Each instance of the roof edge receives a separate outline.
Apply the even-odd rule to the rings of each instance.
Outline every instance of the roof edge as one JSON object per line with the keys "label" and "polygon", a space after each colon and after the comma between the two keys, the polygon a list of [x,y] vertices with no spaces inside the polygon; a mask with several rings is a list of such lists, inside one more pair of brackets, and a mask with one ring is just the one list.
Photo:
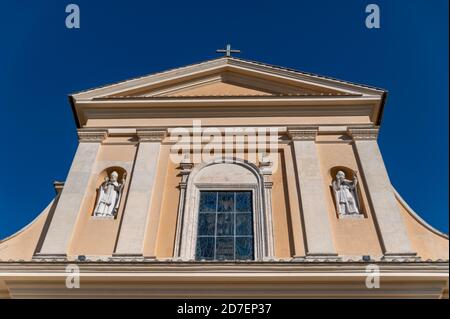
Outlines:
{"label": "roof edge", "polygon": [[73,96],[71,95],[69,95],[68,98],[70,106],[71,106],[72,114],[74,118],[76,126],[77,129],[81,128],[81,124],[79,119],[78,114],[76,110],[75,104],[75,100]]}
{"label": "roof edge", "polygon": [[292,68],[279,66],[263,62],[256,61],[252,60],[233,57],[219,57],[210,59],[188,64],[183,66],[173,68],[165,70],[142,75],[114,82],[92,88],[71,93],[70,96],[88,92],[104,88],[122,83],[140,79],[146,77],[154,76],[187,68],[192,67],[198,65],[220,60],[225,60],[227,64],[231,65],[230,61],[236,61],[240,62],[249,63],[274,69],[307,76],[314,77],[319,79],[328,80],[367,89],[379,91],[380,93],[387,92],[385,89],[373,86],[362,84],[340,79],[334,77],[321,75],[314,73],[310,72],[302,71]]}
{"label": "roof edge", "polygon": [[448,240],[449,239],[449,235],[442,232],[438,230],[429,224],[415,212],[401,196],[397,191],[393,185],[392,188],[394,192],[396,198],[400,203],[407,211],[413,218],[426,228],[435,234],[443,238]]}
{"label": "roof edge", "polygon": [[10,235],[2,239],[0,239],[0,245],[13,238],[19,235],[27,230],[38,221],[41,217],[49,212],[57,197],[56,195],[55,199],[54,197],[47,206],[31,221],[23,227],[17,231]]}

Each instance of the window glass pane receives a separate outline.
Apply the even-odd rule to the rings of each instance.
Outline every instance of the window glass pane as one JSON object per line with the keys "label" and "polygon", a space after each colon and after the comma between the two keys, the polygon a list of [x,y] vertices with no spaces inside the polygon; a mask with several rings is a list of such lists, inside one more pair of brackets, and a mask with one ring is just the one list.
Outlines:
{"label": "window glass pane", "polygon": [[234,208],[234,192],[219,192],[218,195],[218,212],[232,212]]}
{"label": "window glass pane", "polygon": [[217,235],[220,236],[225,235],[229,235],[233,236],[234,234],[234,214],[226,213],[221,213],[217,214]]}
{"label": "window glass pane", "polygon": [[200,195],[200,203],[199,208],[200,212],[215,212],[216,210],[216,201],[217,193],[215,192],[201,192]]}
{"label": "window glass pane", "polygon": [[236,259],[253,259],[253,242],[252,237],[236,237]]}
{"label": "window glass pane", "polygon": [[216,259],[219,260],[234,260],[234,238],[232,237],[217,237],[216,240]]}
{"label": "window glass pane", "polygon": [[239,212],[252,212],[251,197],[251,192],[237,192],[236,195],[236,211]]}
{"label": "window glass pane", "polygon": [[236,213],[236,235],[251,235],[253,234],[253,230],[252,215],[251,213]]}
{"label": "window glass pane", "polygon": [[209,260],[215,259],[214,258],[214,242],[215,238],[213,237],[198,237],[197,240],[196,255],[198,260],[204,259]]}
{"label": "window glass pane", "polygon": [[200,197],[198,223],[198,234],[196,246],[196,260],[245,260],[254,258],[253,222],[252,191],[200,191]]}
{"label": "window glass pane", "polygon": [[198,235],[209,235],[214,236],[215,234],[215,224],[216,214],[210,213],[201,213],[199,214],[198,229]]}

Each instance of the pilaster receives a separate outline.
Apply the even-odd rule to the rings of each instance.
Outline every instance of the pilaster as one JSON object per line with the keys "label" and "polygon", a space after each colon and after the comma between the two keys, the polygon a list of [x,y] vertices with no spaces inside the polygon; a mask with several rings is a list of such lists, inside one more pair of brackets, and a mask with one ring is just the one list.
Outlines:
{"label": "pilaster", "polygon": [[357,153],[368,192],[367,192],[375,217],[376,222],[380,235],[384,252],[384,259],[393,259],[405,257],[413,257],[417,254],[412,251],[406,228],[392,188],[384,162],[377,142],[378,132],[378,127],[370,128],[349,128],[348,133],[353,139],[355,147]]}
{"label": "pilaster", "polygon": [[119,256],[142,256],[143,252],[144,237],[149,216],[152,198],[155,192],[154,187],[160,152],[161,143],[166,135],[166,129],[138,129],[136,133],[139,140],[139,144],[126,204],[116,250],[114,255]]}
{"label": "pilaster", "polygon": [[306,257],[315,259],[326,258],[337,258],[337,254],[334,246],[328,211],[325,202],[325,193],[323,187],[322,174],[320,170],[319,159],[315,143],[316,136],[318,131],[317,127],[292,127],[288,129],[288,134],[292,139],[294,159],[296,168],[297,180],[301,210],[303,217],[306,241]]}
{"label": "pilaster", "polygon": [[78,129],[79,144],[75,155],[67,178],[61,193],[59,200],[43,242],[42,247],[35,257],[44,256],[66,256],[75,224],[89,186],[90,179],[102,141],[107,137],[107,130],[87,129]]}

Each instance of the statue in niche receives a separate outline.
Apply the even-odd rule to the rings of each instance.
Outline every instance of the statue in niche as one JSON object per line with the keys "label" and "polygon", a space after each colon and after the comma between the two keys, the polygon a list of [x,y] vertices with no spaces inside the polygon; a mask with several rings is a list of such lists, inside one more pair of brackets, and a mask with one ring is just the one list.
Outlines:
{"label": "statue in niche", "polygon": [[347,179],[343,171],[338,171],[336,175],[336,179],[333,181],[332,186],[335,196],[336,203],[339,216],[344,215],[355,215],[360,214],[359,205],[359,199],[357,189],[357,174],[356,170],[352,181]]}
{"label": "statue in niche", "polygon": [[115,217],[117,213],[119,206],[123,187],[125,183],[125,173],[121,182],[118,182],[118,173],[114,170],[110,175],[105,177],[105,180],[98,189],[98,193],[99,193],[97,202],[95,206],[94,216],[99,217]]}

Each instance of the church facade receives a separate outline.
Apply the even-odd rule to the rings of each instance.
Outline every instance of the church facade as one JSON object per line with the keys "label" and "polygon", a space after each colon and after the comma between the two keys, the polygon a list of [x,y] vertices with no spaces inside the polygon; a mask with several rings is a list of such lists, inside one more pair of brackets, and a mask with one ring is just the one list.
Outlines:
{"label": "church facade", "polygon": [[240,297],[253,298],[299,298],[303,297],[366,298],[448,298],[448,236],[431,227],[412,210],[391,184],[377,142],[387,92],[381,89],[252,61],[227,56],[76,93],[68,96],[78,129],[79,143],[66,182],[55,182],[56,197],[33,222],[15,234],[0,241],[0,296],[6,298],[97,298],[120,297],[170,298]]}

